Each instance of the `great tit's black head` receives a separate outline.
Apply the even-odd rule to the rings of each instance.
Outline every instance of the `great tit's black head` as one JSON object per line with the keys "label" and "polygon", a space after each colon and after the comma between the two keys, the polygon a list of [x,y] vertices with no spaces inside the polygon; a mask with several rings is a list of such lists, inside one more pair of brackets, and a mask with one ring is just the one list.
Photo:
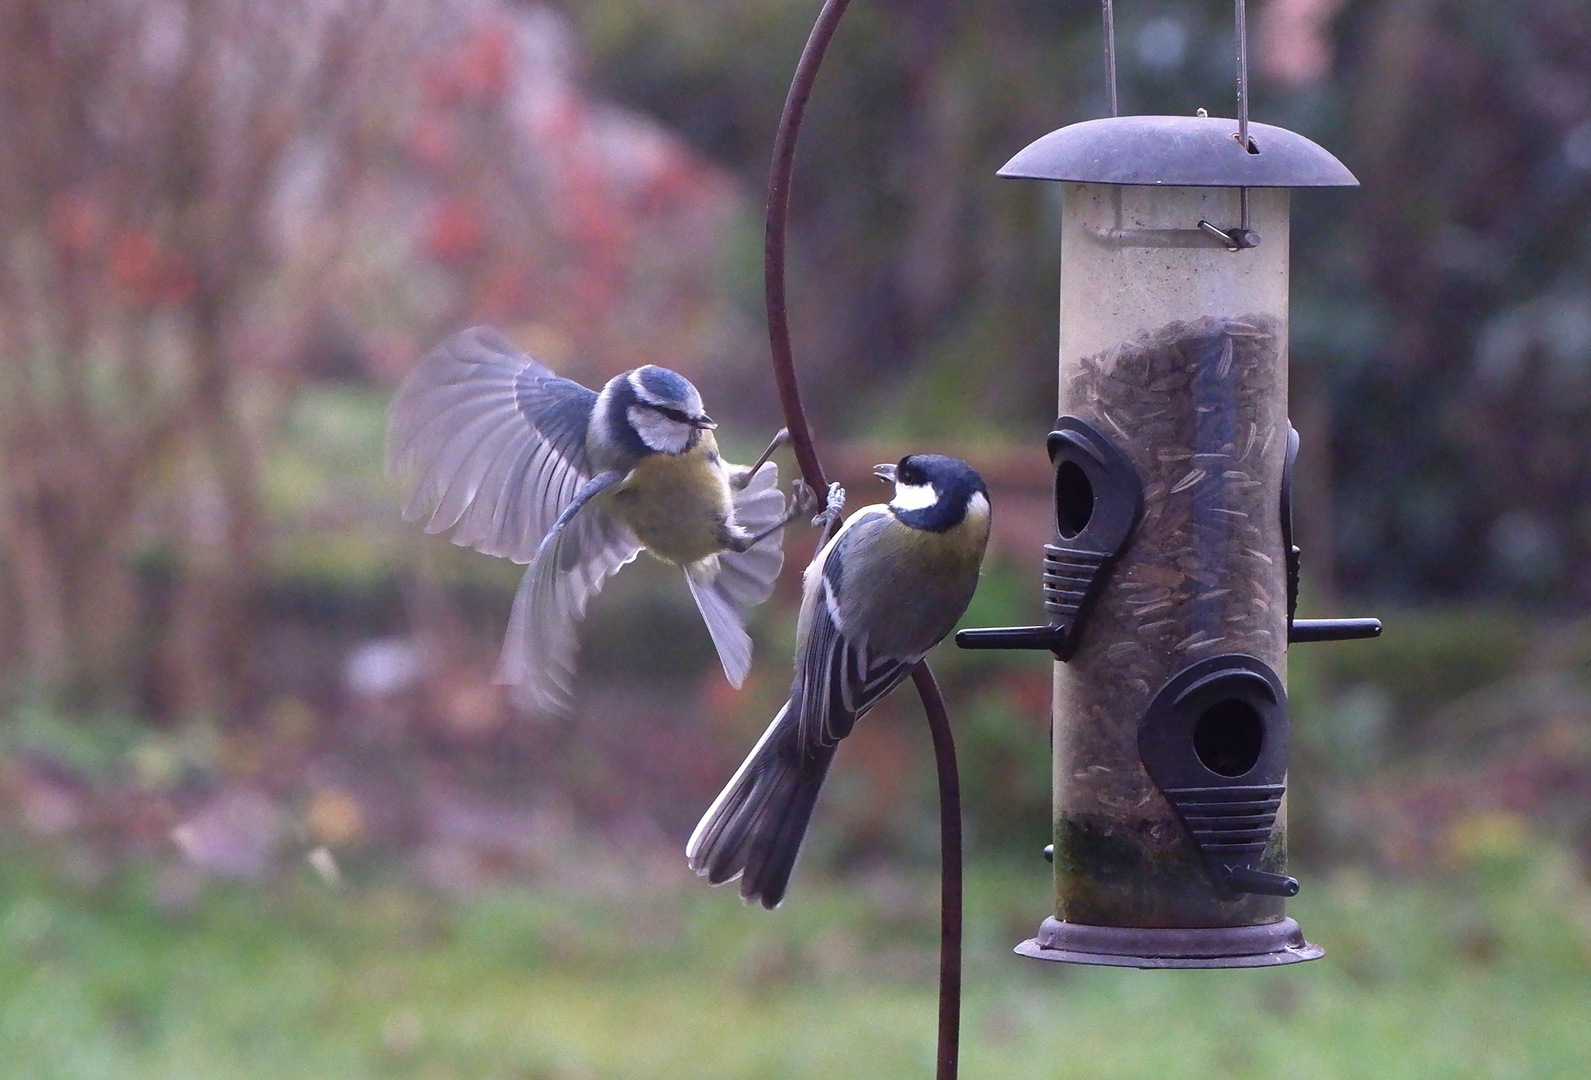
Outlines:
{"label": "great tit's black head", "polygon": [[989,505],[988,490],[981,476],[963,461],[949,456],[930,454],[914,454],[903,458],[896,465],[880,465],[875,468],[876,475],[895,484],[895,493],[889,505],[897,519],[916,528],[939,532],[953,528],[963,522],[970,508],[987,515]]}
{"label": "great tit's black head", "polygon": [[610,430],[630,444],[636,452],[682,453],[696,444],[700,431],[714,429],[717,425],[705,412],[700,394],[691,382],[674,371],[653,365],[646,365],[614,378],[607,389]]}

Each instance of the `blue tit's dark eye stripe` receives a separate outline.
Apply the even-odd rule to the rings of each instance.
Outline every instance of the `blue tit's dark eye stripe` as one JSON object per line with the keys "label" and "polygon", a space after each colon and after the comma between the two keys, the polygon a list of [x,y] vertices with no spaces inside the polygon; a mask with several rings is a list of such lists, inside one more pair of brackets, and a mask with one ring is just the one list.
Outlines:
{"label": "blue tit's dark eye stripe", "polygon": [[691,418],[684,412],[678,409],[670,407],[658,405],[654,405],[650,407],[662,415],[670,419],[683,424],[691,424]]}

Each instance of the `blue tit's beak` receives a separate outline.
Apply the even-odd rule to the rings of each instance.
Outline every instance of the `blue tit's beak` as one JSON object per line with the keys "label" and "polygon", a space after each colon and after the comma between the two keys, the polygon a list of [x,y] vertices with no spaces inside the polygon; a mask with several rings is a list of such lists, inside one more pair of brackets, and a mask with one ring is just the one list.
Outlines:
{"label": "blue tit's beak", "polygon": [[874,475],[882,481],[893,484],[896,480],[896,475],[897,465],[886,463],[877,465],[873,469]]}
{"label": "blue tit's beak", "polygon": [[698,429],[709,430],[717,429],[717,423],[705,414],[693,418],[690,422],[691,426]]}

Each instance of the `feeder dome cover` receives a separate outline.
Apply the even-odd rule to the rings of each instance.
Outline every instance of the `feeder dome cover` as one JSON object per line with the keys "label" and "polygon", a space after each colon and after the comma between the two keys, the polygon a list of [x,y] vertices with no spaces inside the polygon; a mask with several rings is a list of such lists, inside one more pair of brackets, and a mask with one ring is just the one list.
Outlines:
{"label": "feeder dome cover", "polygon": [[1281,188],[1358,186],[1358,180],[1335,156],[1309,139],[1281,127],[1252,122],[1248,125],[1250,149],[1246,150],[1237,139],[1237,120],[1213,117],[1136,115],[1095,119],[1070,125],[1039,138],[1012,157],[998,173],[1003,177],[1120,185]]}

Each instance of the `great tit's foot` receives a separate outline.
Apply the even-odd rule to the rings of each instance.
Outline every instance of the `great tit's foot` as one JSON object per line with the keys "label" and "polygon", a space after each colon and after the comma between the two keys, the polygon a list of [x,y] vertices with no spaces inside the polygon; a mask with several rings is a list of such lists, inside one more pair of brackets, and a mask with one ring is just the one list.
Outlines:
{"label": "great tit's foot", "polygon": [[828,488],[824,509],[812,518],[812,524],[814,528],[826,529],[839,520],[843,512],[846,499],[846,493],[843,487],[838,483],[831,483]]}

